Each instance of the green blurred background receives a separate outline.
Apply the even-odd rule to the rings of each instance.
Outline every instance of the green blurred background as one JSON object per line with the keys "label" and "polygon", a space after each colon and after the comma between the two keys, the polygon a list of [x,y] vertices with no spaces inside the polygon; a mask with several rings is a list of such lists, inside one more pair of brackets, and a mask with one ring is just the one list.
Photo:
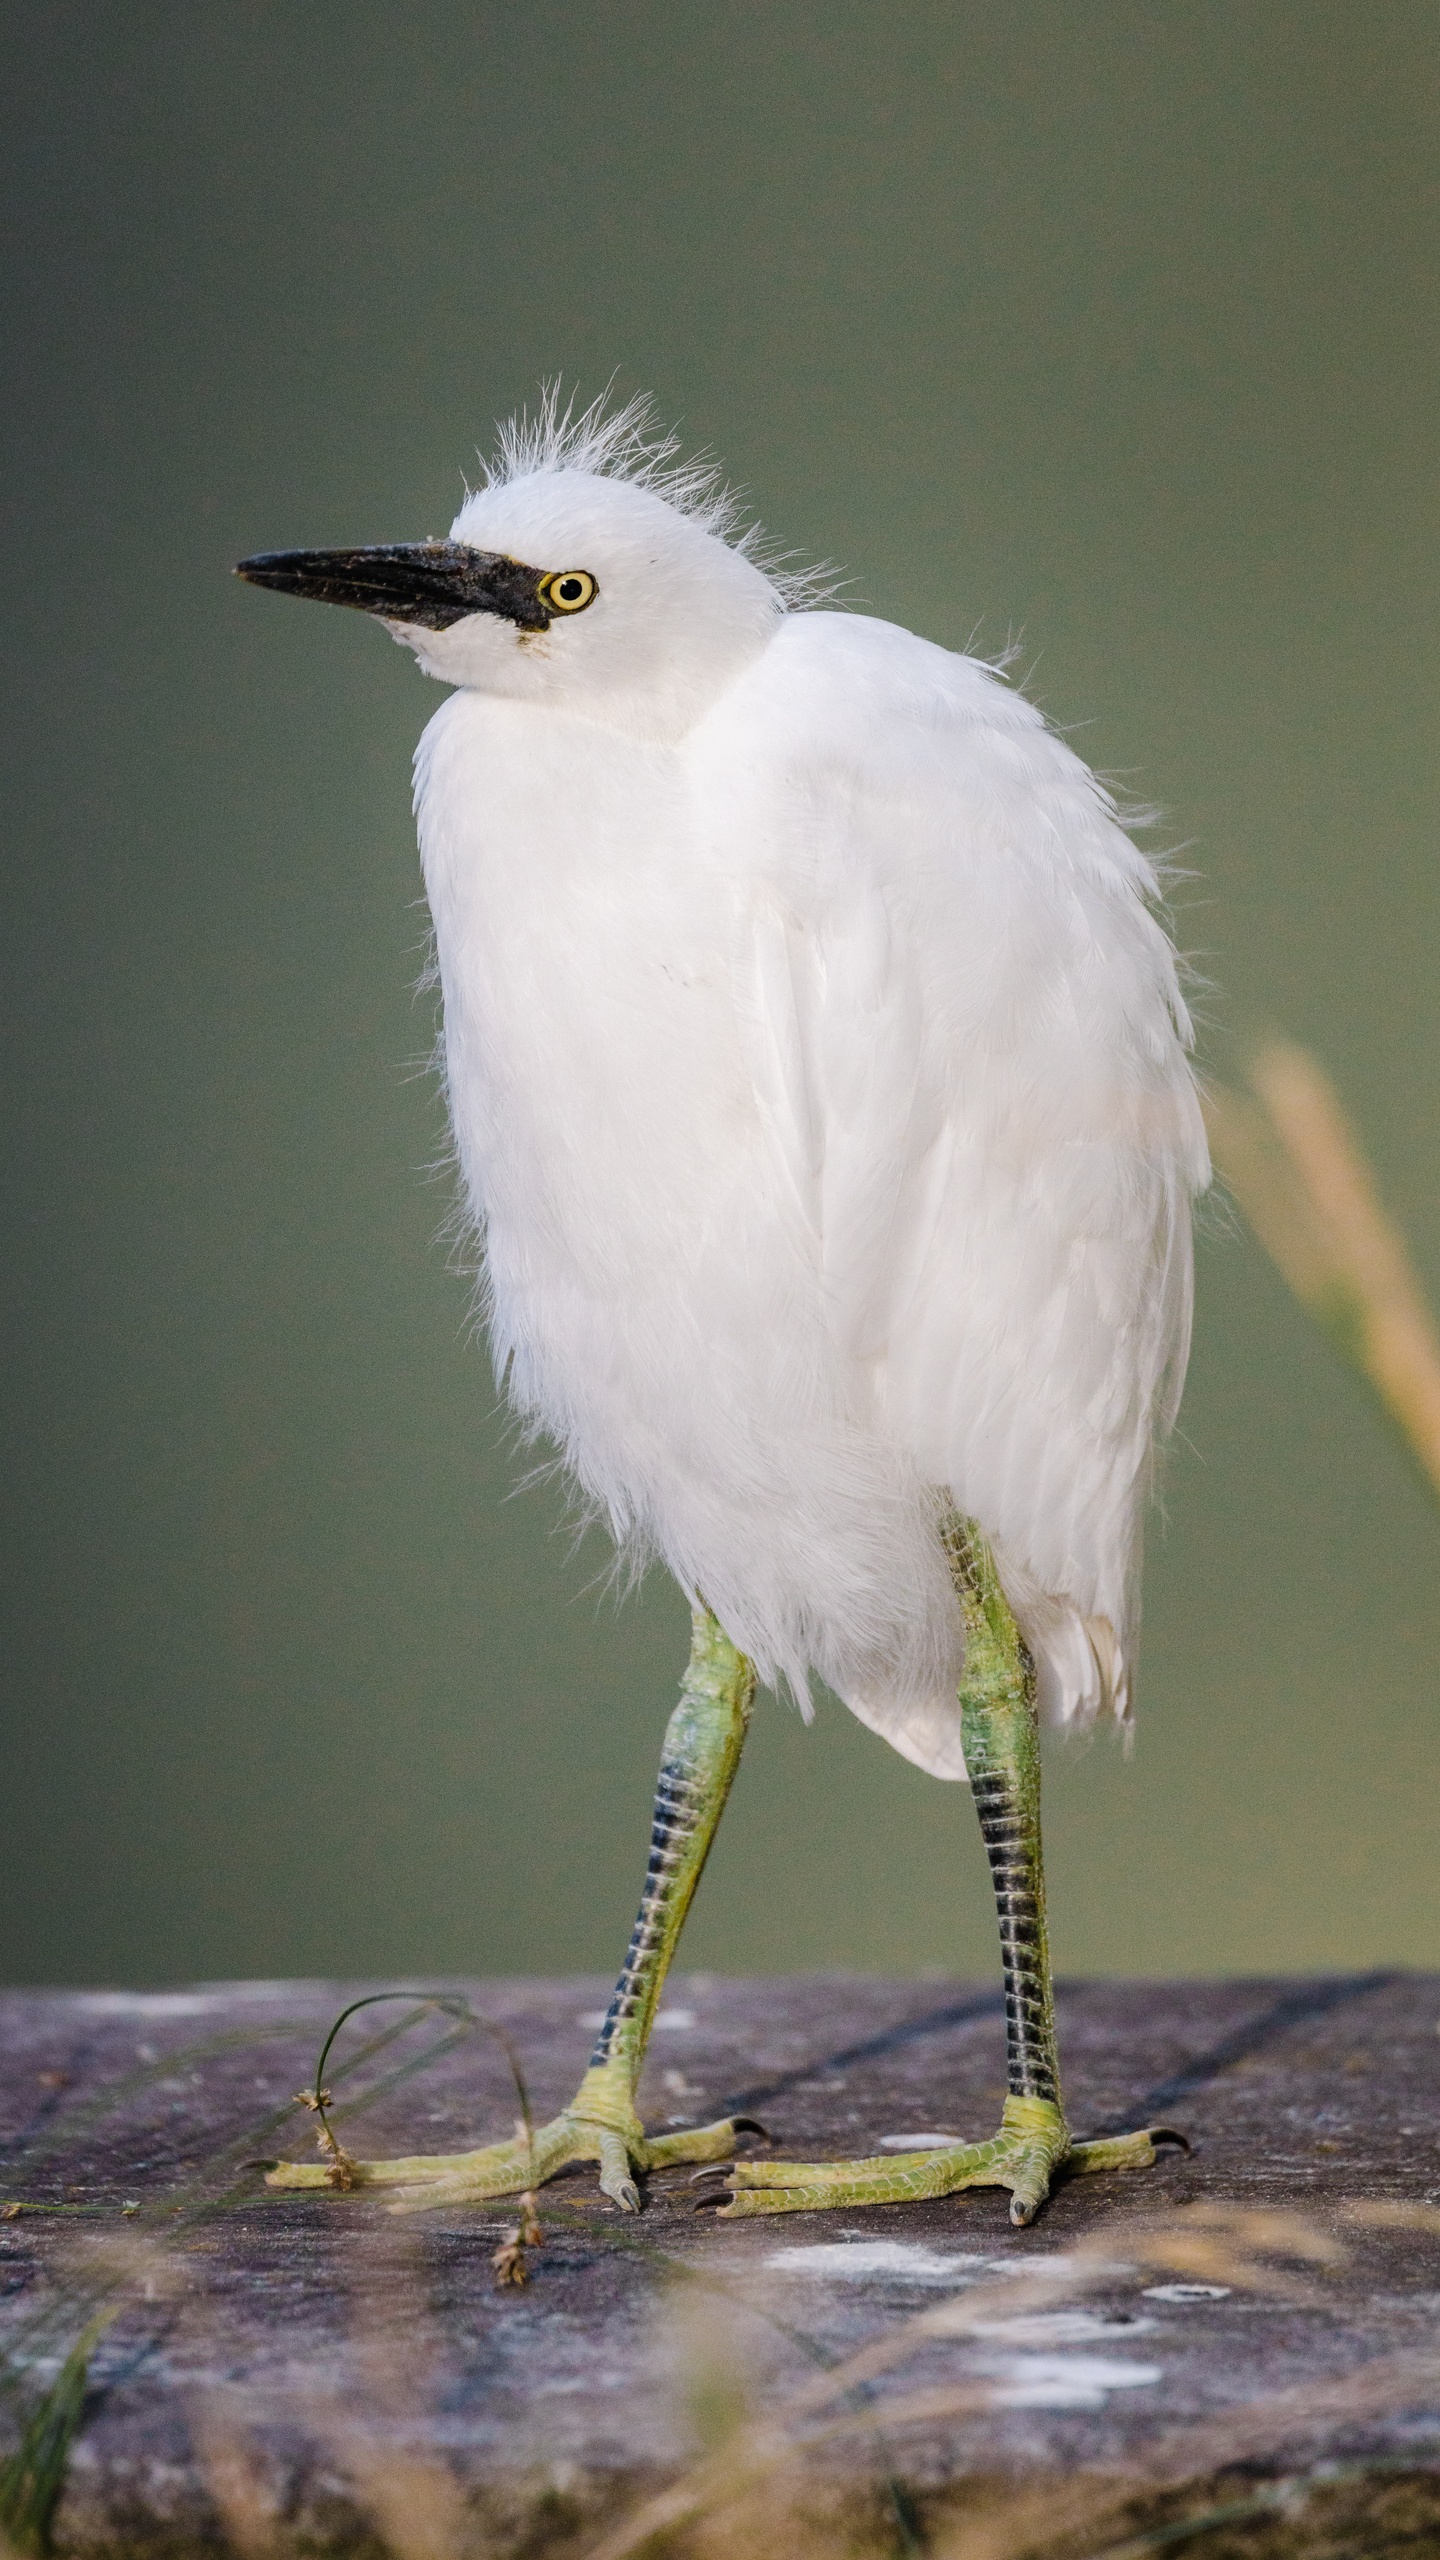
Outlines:
{"label": "green blurred background", "polygon": [[[1180,898],[1213,1068],[1271,1023],[1311,1043],[1338,1078],[1430,1284],[1440,1286],[1437,353],[1437,21],[1433,5],[916,4],[480,5],[26,2],[8,12],[5,806],[6,1650],[2,1970],[22,1981],[613,1966],[638,1888],[655,1755],[684,1647],[684,1610],[659,1578],[619,1613],[569,1547],[555,1490],[523,1491],[443,1247],[429,1007],[410,993],[424,933],[408,803],[409,750],[439,697],[373,627],[257,596],[226,575],[246,551],[442,532],[477,442],[546,376],[643,389],[742,480],[774,534],[853,569],[865,604],[955,646],[1022,635],[1033,690],[1094,761],[1159,803],[1195,874]],[[1403,1457],[1232,1218],[1208,1215],[1191,1390],[1150,1557],[1139,1747],[1050,1754],[1049,1835],[1059,1965],[1135,1972],[1440,1961],[1434,1830],[1440,1519]],[[812,1731],[767,1701],[686,1946],[695,1965],[993,1969],[988,1893],[968,1806],[825,1704]]]}

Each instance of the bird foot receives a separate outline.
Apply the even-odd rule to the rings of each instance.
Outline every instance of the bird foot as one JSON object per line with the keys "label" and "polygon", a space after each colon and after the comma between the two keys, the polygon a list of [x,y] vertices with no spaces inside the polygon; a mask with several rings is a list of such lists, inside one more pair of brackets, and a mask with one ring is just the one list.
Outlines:
{"label": "bird foot", "polygon": [[272,2188],[390,2189],[394,2211],[461,2203],[475,2203],[536,2188],[573,2163],[598,2163],[600,2189],[626,2212],[641,2209],[634,2174],[674,2165],[723,2161],[733,2155],[740,2132],[761,2130],[745,2117],[648,2139],[633,2111],[622,2121],[583,2112],[579,2100],[529,2136],[521,2126],[514,2139],[465,2153],[359,2160],[339,2151],[323,2162],[282,2162],[266,2175]]}
{"label": "bird foot", "polygon": [[1154,2127],[1105,2140],[1071,2143],[1060,2108],[1045,2100],[1011,2097],[1006,2100],[999,2133],[989,2140],[850,2161],[809,2163],[768,2159],[736,2161],[730,2170],[729,2200],[721,2209],[721,2218],[896,2203],[941,2197],[970,2187],[1001,2186],[1011,2190],[1010,2220],[1019,2227],[1031,2222],[1058,2180],[1108,2170],[1153,2165],[1157,2143],[1188,2144],[1168,2128]]}

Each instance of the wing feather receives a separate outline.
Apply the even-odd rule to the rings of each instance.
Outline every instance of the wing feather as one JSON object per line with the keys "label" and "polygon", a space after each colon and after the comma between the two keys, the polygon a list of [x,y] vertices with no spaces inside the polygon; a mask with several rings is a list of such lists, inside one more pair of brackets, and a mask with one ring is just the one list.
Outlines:
{"label": "wing feather", "polygon": [[[994,673],[882,624],[822,613],[795,617],[767,658],[766,710],[740,788],[749,841],[764,849],[741,899],[747,1064],[822,1293],[823,1318],[850,1410],[986,1529],[1038,1660],[1047,1710],[1066,1722],[1128,1712],[1141,1521],[1155,1440],[1172,1422],[1190,1334],[1190,1196],[1209,1177],[1173,951],[1154,910],[1156,879],[1085,766]],[[876,1693],[850,1702],[926,1766],[953,1756],[954,1704]]]}

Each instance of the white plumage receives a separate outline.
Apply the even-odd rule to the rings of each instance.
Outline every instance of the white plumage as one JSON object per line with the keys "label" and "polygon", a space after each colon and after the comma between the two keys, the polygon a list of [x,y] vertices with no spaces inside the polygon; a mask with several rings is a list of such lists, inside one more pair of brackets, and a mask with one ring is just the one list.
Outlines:
{"label": "white plumage", "polygon": [[484,1253],[493,1352],[516,1409],[553,1438],[623,1546],[660,1555],[771,1680],[821,1678],[902,1752],[939,1776],[960,1777],[960,1622],[936,1525],[946,1500],[981,1523],[1039,1667],[1046,1712],[1070,1724],[1128,1712],[1140,1531],[1154,1442],[1174,1412],[1190,1327],[1190,1199],[1209,1173],[1173,951],[1154,909],[1156,878],[1092,774],[997,672],[874,619],[824,608],[755,553],[702,473],[675,473],[635,416],[556,419],[510,432],[499,467],[456,518],[453,540],[596,579],[595,603],[538,634],[481,614],[439,631],[392,625],[431,673],[457,686],[422,739],[416,805],[443,992],[445,1074],[459,1164]]}

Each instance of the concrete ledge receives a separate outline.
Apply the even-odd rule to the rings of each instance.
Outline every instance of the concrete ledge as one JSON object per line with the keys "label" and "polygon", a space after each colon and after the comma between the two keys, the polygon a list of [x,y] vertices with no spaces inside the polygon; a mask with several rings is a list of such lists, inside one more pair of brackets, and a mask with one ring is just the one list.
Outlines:
{"label": "concrete ledge", "polygon": [[[396,2218],[371,2196],[269,2194],[253,2160],[313,2151],[313,2119],[286,2102],[313,2078],[320,2036],[356,1986],[308,1983],[0,1996],[0,2194],[23,2208],[0,2225],[0,2341],[12,2358],[12,2417],[45,2386],[91,2309],[110,2308],[54,2528],[61,2552],[163,2554],[205,2549],[543,2554],[586,2550],[661,2493],[673,2493],[675,2525],[651,2550],[948,2549],[962,2517],[975,2552],[1112,2550],[1140,2526],[1229,2504],[1245,2553],[1388,2547],[1440,2528],[1440,1978],[1389,1974],[1312,1981],[1066,1985],[1058,2002],[1069,2109],[1077,2133],[1177,2122],[1196,2148],[1146,2174],[1070,2185],[1029,2233],[1013,2233],[998,2193],[856,2215],[716,2223],[681,2174],[654,2179],[640,2219],[622,2217],[582,2174],[543,2191],[544,2238],[523,2291],[497,2289],[490,2257],[512,2218],[504,2206]],[[896,2136],[991,2130],[1003,2092],[1001,2002],[991,1986],[837,1978],[737,1981],[676,1979],[653,2043],[645,2100],[651,2126],[751,2111],[792,2154],[861,2154]],[[411,2014],[403,2005],[363,2012],[331,2058],[339,2130],[354,2151],[456,2150],[511,2130],[516,2098],[500,2045],[432,2012],[356,2065],[361,2047]],[[512,2039],[541,2118],[571,2094],[608,1984],[579,1980],[453,1985]],[[845,2391],[816,2378],[862,2351],[869,2363]]]}

